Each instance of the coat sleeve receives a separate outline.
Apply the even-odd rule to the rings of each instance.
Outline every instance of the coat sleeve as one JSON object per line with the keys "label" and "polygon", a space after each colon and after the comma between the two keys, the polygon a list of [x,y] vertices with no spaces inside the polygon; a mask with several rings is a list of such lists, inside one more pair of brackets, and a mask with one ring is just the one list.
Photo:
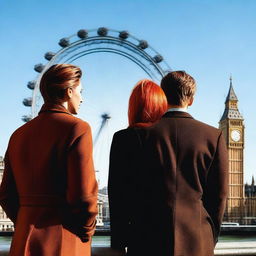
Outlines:
{"label": "coat sleeve", "polygon": [[19,198],[14,178],[13,173],[11,166],[11,163],[10,163],[8,150],[7,150],[4,161],[5,165],[4,169],[2,182],[0,188],[0,203],[3,209],[14,224],[15,224],[19,208]]}
{"label": "coat sleeve", "polygon": [[137,164],[136,157],[139,147],[139,143],[133,130],[124,130],[128,133],[116,133],[113,137],[110,154],[109,170],[108,187],[108,191],[110,214],[111,236],[111,248],[124,251],[125,247],[128,247],[128,242],[134,202],[135,197],[134,192],[135,172],[135,167]]}
{"label": "coat sleeve", "polygon": [[96,224],[96,216],[98,212],[97,207],[97,201],[98,187],[95,175],[93,160],[92,138],[90,126],[84,122],[76,124],[72,132],[72,139],[69,146],[67,164],[67,201],[71,208],[71,211],[74,217],[73,221],[75,220],[77,230],[76,231],[77,235],[86,243],[94,233]]}
{"label": "coat sleeve", "polygon": [[215,234],[215,242],[217,243],[221,225],[225,209],[228,192],[228,155],[226,146],[224,138],[222,132],[219,137],[217,146],[215,154],[208,173],[207,179],[206,188],[204,192],[203,202],[206,209],[210,216],[213,223]]}

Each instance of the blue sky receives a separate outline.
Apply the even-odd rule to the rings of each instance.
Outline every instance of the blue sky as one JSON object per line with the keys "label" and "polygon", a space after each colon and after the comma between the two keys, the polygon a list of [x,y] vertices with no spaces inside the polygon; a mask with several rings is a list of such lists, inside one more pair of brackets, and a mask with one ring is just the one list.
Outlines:
{"label": "blue sky", "polygon": [[[0,81],[1,92],[0,97],[1,120],[0,131],[0,155],[4,155],[11,132],[24,123],[21,120],[22,115],[30,113],[30,109],[22,105],[23,98],[31,96],[31,92],[26,86],[27,82],[36,78],[37,74],[33,69],[34,65],[41,62],[45,64],[44,55],[47,51],[57,52],[60,48],[58,44],[59,39],[73,34],[82,28],[91,29],[103,26],[118,30],[127,30],[138,38],[147,40],[152,47],[161,53],[173,70],[185,70],[196,79],[198,87],[194,104],[189,111],[195,118],[214,126],[218,127],[218,122],[224,110],[224,103],[229,87],[229,75],[233,75],[233,85],[239,100],[239,108],[245,120],[245,181],[251,182],[251,176],[256,173],[255,146],[256,134],[255,103],[256,37],[256,2],[252,0],[233,0],[209,1],[205,0],[161,1],[142,0],[118,1],[111,0],[91,1],[63,1],[0,0],[0,39],[1,45],[0,54],[1,58]],[[127,126],[127,102],[131,89],[138,80],[147,76],[141,69],[126,59],[112,54],[95,54],[78,60],[75,64],[80,65],[83,70],[84,97],[85,101],[78,116],[91,123],[95,135],[100,125],[100,115],[104,112],[108,112],[112,117],[102,135],[95,148],[95,160],[96,168],[100,170],[99,178],[102,186],[106,183],[107,169],[107,153],[113,132]]]}

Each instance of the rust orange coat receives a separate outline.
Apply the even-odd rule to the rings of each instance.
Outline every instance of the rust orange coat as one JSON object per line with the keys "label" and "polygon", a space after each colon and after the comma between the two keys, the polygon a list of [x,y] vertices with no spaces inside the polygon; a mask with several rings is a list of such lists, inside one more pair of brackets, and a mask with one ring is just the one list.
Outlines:
{"label": "rust orange coat", "polygon": [[[15,230],[10,251],[10,256],[76,256],[80,255],[87,256],[91,255],[91,238],[95,228],[97,209],[97,183],[95,177],[92,154],[92,143],[90,126],[85,122],[73,116],[63,106],[51,104],[44,104],[38,116],[15,131],[11,137],[5,157],[5,167],[3,179],[0,189],[0,201],[1,205],[15,225]],[[80,236],[84,238],[88,242],[82,242]]]}

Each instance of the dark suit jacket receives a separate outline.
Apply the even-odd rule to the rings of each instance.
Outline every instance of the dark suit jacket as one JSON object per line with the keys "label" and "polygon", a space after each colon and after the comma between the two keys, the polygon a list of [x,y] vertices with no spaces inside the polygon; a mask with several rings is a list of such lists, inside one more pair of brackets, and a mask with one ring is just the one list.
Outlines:
{"label": "dark suit jacket", "polygon": [[126,171],[127,165],[131,166],[130,158],[134,158],[136,153],[137,163],[133,162],[133,166],[137,165],[140,168],[135,168],[132,172],[136,181],[133,190],[137,194],[131,199],[135,202],[131,205],[130,228],[130,237],[128,241],[128,249],[129,255],[194,256],[212,256],[214,248],[220,229],[221,222],[224,212],[228,186],[228,160],[225,142],[221,131],[217,129],[193,119],[187,112],[167,112],[158,123],[148,128],[134,130],[135,136],[127,140],[127,144],[122,143],[122,147],[131,153],[131,157],[123,156],[123,161],[119,168],[122,173],[122,167]]}
{"label": "dark suit jacket", "polygon": [[[66,255],[90,255],[90,240],[95,228],[95,219],[97,212],[97,183],[95,177],[92,155],[92,142],[90,126],[85,122],[73,116],[63,107],[59,105],[45,104],[38,116],[15,131],[11,137],[5,158],[5,168],[2,183],[0,189],[0,204],[15,224],[15,231],[11,247],[10,255],[45,255],[49,256]],[[88,238],[89,242],[83,244],[78,236]]]}
{"label": "dark suit jacket", "polygon": [[110,154],[108,188],[108,193],[110,210],[111,228],[111,247],[116,249],[123,250],[128,246],[128,240],[130,236],[130,231],[131,218],[133,215],[134,203],[135,205],[134,197],[136,197],[135,187],[136,179],[136,173],[138,168],[137,164],[139,161],[141,145],[135,128],[130,128],[122,130],[115,133],[113,137]]}

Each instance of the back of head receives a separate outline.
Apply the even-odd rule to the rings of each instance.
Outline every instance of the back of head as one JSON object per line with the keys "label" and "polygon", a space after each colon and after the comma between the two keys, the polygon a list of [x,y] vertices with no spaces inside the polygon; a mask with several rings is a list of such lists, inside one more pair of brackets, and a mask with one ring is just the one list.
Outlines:
{"label": "back of head", "polygon": [[68,64],[57,64],[52,66],[43,74],[43,75],[40,82],[40,91],[45,102],[57,103],[63,101],[65,97],[65,92],[67,88],[73,88],[79,85],[80,80],[82,75],[82,72],[80,68],[74,65]]}
{"label": "back of head", "polygon": [[167,109],[167,100],[165,95],[163,91],[157,84],[149,80],[145,79],[138,82],[134,88],[132,92],[129,100],[128,115],[129,122],[129,126],[146,126],[158,121]]}
{"label": "back of head", "polygon": [[196,83],[193,77],[188,74],[184,71],[173,71],[175,72],[170,72],[165,76],[163,78],[161,82],[161,87],[165,93],[166,96],[168,101],[169,105],[179,106],[183,106],[186,102],[193,98],[196,88]]}

